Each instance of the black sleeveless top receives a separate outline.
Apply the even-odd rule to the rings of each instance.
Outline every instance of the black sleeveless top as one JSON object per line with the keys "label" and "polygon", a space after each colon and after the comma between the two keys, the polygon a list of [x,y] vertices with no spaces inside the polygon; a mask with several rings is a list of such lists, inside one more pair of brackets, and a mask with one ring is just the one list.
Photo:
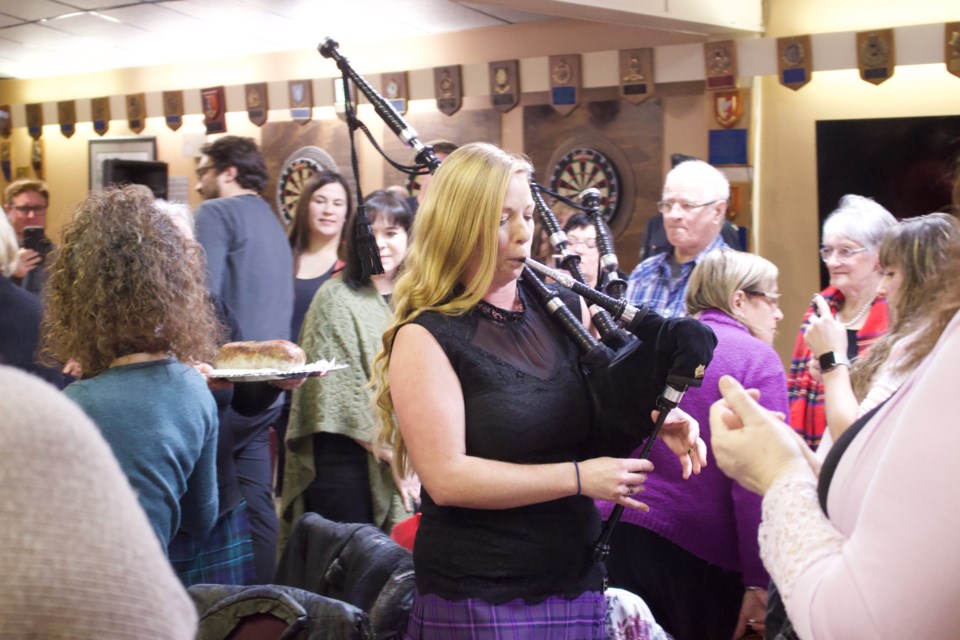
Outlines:
{"label": "black sleeveless top", "polygon": [[[575,346],[520,283],[519,289],[524,311],[505,311],[483,302],[461,318],[427,312],[413,321],[430,331],[446,353],[460,381],[464,396],[466,451],[468,455],[520,464],[556,463],[582,459],[589,449],[592,413]],[[588,590],[602,589],[603,568],[592,560],[592,547],[600,532],[600,517],[591,498],[576,496],[518,508],[489,510],[437,506],[424,488],[422,492],[422,518],[413,553],[418,591],[453,600],[475,597],[498,603],[520,598],[536,603],[552,595],[576,596]],[[562,290],[563,301],[579,316],[579,298]],[[576,471],[570,463],[571,479]]]}

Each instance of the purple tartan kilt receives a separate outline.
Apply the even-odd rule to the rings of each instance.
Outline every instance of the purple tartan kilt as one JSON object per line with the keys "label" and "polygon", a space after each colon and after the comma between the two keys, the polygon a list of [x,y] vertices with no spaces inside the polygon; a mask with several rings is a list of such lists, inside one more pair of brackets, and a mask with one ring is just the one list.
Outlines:
{"label": "purple tartan kilt", "polygon": [[602,640],[604,636],[604,620],[606,605],[603,593],[589,591],[573,599],[552,597],[534,605],[519,599],[500,604],[493,604],[480,599],[468,599],[460,601],[450,601],[435,595],[422,595],[416,591],[405,640]]}
{"label": "purple tartan kilt", "polygon": [[172,566],[185,587],[197,584],[247,585],[254,584],[254,564],[252,536],[245,502],[241,502],[236,508],[219,518],[214,527],[204,538],[198,538],[181,532],[176,535],[167,549]]}

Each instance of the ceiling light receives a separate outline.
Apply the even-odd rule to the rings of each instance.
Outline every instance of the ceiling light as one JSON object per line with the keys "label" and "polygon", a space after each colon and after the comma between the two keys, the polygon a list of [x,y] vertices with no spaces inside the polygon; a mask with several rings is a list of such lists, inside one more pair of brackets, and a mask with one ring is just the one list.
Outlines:
{"label": "ceiling light", "polygon": [[120,20],[115,18],[114,17],[99,13],[96,11],[88,11],[89,15],[97,17],[102,19],[108,21],[119,24],[123,24]]}
{"label": "ceiling light", "polygon": [[77,11],[50,18],[45,18],[40,21],[45,22],[55,20],[59,20],[69,18],[76,17],[84,15],[89,12],[83,11]]}

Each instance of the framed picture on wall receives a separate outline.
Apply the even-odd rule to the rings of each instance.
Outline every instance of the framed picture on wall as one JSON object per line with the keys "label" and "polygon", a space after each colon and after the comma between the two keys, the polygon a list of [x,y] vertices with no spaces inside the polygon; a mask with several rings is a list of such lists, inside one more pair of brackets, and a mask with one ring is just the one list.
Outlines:
{"label": "framed picture on wall", "polygon": [[103,185],[103,161],[110,159],[149,161],[156,161],[156,137],[124,137],[90,140],[88,164],[89,168],[89,190],[100,189]]}

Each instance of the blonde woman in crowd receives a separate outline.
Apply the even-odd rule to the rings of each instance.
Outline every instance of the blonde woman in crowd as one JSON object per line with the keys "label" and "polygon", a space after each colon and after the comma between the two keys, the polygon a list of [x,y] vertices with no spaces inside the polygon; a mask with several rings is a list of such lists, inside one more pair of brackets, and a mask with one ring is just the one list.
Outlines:
{"label": "blonde woman in crowd", "polygon": [[[532,243],[534,206],[529,183],[532,168],[526,159],[477,142],[454,151],[437,170],[413,226],[414,241],[394,293],[394,321],[385,334],[373,377],[385,442],[393,447],[394,462],[401,468],[411,465],[422,481],[422,518],[414,549],[416,591],[408,631],[410,638],[499,638],[506,628],[529,638],[602,638],[605,607],[602,564],[592,560],[592,549],[601,529],[594,499],[612,500],[631,508],[647,508],[635,498],[654,466],[647,460],[590,457],[592,413],[574,342],[562,332],[520,279]],[[665,432],[673,451],[685,461],[685,472],[698,471],[706,451],[693,423],[682,419]],[[581,305],[577,296],[567,296],[574,309]]]}

